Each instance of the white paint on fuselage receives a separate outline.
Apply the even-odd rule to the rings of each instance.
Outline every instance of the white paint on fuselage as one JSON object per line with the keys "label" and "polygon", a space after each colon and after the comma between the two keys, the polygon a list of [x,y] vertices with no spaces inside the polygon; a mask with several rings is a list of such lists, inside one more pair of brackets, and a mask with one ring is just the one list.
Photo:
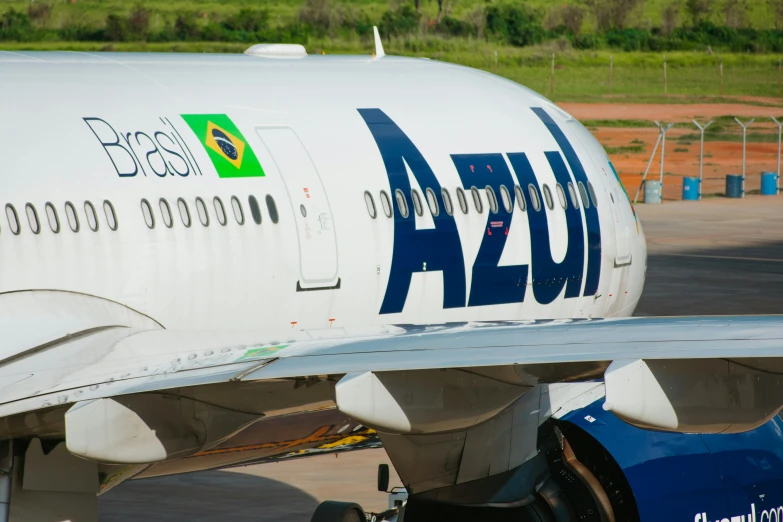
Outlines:
{"label": "white paint on fuselage", "polygon": [[[548,213],[553,259],[561,260],[566,249],[565,217],[557,202],[553,175],[542,151],[560,149],[529,107],[542,105],[538,95],[514,83],[478,71],[427,60],[387,58],[371,62],[363,57],[309,57],[299,60],[275,60],[239,55],[197,55],[17,53],[0,56],[0,84],[3,88],[0,169],[0,205],[14,204],[22,224],[22,234],[13,236],[4,217],[0,221],[0,292],[43,288],[73,291],[107,298],[148,314],[166,327],[182,329],[280,328],[296,323],[295,328],[504,319],[592,317],[630,315],[642,291],[646,260],[644,237],[624,196],[619,199],[615,177],[602,171],[607,159],[594,138],[587,146],[562,111],[546,107],[571,141],[598,193],[602,243],[601,279],[598,294],[538,305],[529,286],[524,303],[443,309],[443,281],[439,271],[414,274],[403,313],[379,316],[392,260],[394,223],[384,215],[378,193],[384,189],[394,198],[378,148],[357,108],[381,108],[412,140],[452,198],[462,247],[469,296],[472,266],[485,230],[487,210],[478,215],[467,192],[471,210],[466,216],[459,211],[455,190],[461,184],[450,154],[526,152],[541,184],[549,184],[557,206]],[[266,178],[220,179],[202,146],[179,114],[228,114],[261,160],[262,142],[254,130],[257,126],[289,126],[300,139],[319,172],[333,211],[341,289],[297,292],[300,265],[295,216],[282,179],[262,159]],[[84,117],[102,118],[117,132],[174,133],[167,118],[188,146],[187,157],[198,164],[201,174],[157,176],[141,157],[147,175],[120,177]],[[526,215],[515,206],[511,232],[500,264],[531,263]],[[621,216],[631,230],[632,264],[614,268],[616,241],[608,191],[613,191]],[[62,231],[54,235],[46,222],[45,202],[53,202],[58,212]],[[71,200],[79,212],[81,232],[69,230],[63,204]],[[101,221],[98,232],[89,230],[83,205],[92,200]],[[32,234],[24,210],[29,201],[37,210],[42,233]],[[104,217],[103,200],[112,201],[120,228],[111,232]],[[253,193],[262,207],[263,224],[253,223],[246,197]],[[157,219],[154,230],[145,225],[139,203],[149,199]],[[210,210],[210,227],[200,225],[194,198],[202,197]],[[175,219],[172,229],[163,225],[158,201],[166,197]],[[246,224],[237,226],[230,205],[234,194],[242,201]],[[228,226],[218,225],[212,203],[217,195],[227,210]],[[176,205],[180,196],[189,204],[192,226],[184,228]],[[281,222],[272,225],[264,200],[267,193],[275,199]],[[364,190],[374,194],[378,218],[369,218],[364,201]],[[134,149],[140,157],[145,152],[143,138]]]}

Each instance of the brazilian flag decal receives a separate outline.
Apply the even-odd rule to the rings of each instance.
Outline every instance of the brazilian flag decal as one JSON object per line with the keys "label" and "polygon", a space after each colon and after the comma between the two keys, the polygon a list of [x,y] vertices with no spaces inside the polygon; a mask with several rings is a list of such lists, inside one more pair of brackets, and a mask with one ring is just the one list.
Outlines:
{"label": "brazilian flag decal", "polygon": [[183,114],[181,116],[198,138],[208,154],[220,178],[255,177],[260,177],[265,175],[259,161],[241,133],[228,116],[224,114]]}

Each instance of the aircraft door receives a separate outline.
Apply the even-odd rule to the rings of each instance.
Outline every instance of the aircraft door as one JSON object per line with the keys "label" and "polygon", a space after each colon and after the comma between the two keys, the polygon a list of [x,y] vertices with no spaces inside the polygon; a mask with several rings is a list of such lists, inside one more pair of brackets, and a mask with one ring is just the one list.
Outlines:
{"label": "aircraft door", "polygon": [[298,289],[307,289],[333,287],[338,283],[337,245],[332,214],[326,193],[317,170],[304,146],[291,128],[283,127],[257,127],[256,131],[270,154],[285,185],[295,218],[296,222],[300,260],[300,269],[301,279],[298,284]]}
{"label": "aircraft door", "polygon": [[621,207],[623,200],[626,196],[619,190],[612,186],[610,181],[607,188],[610,198],[610,206],[612,211],[616,240],[616,253],[615,266],[624,266],[630,264],[631,260],[630,231],[628,220],[624,218]]}

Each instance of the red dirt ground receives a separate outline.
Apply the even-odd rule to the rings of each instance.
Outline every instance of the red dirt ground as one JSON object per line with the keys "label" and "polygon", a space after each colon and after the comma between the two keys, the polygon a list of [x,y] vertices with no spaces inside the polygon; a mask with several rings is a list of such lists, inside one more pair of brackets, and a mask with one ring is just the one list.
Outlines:
{"label": "red dirt ground", "polygon": [[[731,104],[678,104],[666,105],[644,104],[597,104],[561,103],[561,107],[579,120],[663,120],[667,122],[688,122],[694,117],[703,122],[715,116],[736,115],[742,119],[756,117],[760,120],[749,128],[749,133],[761,131],[771,134],[778,129],[765,115],[780,116],[783,110],[755,105]],[[600,127],[591,130],[604,147],[625,147],[639,145],[638,141],[643,142],[644,151],[639,153],[627,152],[609,153],[630,196],[634,198],[658,136],[658,128],[622,128]],[[664,182],[664,199],[682,199],[682,176],[698,177],[699,163],[699,139],[686,143],[678,142],[677,137],[698,132],[695,127],[691,129],[673,129],[667,133]],[[742,142],[706,141],[705,147],[703,195],[723,193],[725,188],[725,174],[741,174]],[[746,159],[746,191],[758,190],[760,185],[760,172],[777,170],[777,144],[773,142],[755,143],[747,144]],[[658,179],[660,175],[660,146],[650,168],[648,179]]]}

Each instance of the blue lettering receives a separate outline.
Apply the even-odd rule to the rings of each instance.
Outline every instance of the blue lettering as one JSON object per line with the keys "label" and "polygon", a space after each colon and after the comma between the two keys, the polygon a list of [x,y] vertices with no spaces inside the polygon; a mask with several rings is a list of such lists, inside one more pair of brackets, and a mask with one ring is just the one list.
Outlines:
{"label": "blue lettering", "polygon": [[384,162],[393,198],[396,204],[395,191],[401,190],[410,211],[404,219],[398,209],[394,214],[394,245],[390,275],[380,313],[385,314],[402,312],[408,294],[413,272],[443,271],[443,308],[465,307],[466,285],[463,251],[454,218],[444,211],[433,217],[434,229],[417,230],[411,198],[411,188],[406,168],[406,164],[424,192],[430,187],[436,195],[440,209],[444,208],[441,193],[441,187],[429,165],[416,147],[403,131],[381,109],[358,109],[374,138]]}
{"label": "blue lettering", "polygon": [[[562,261],[558,263],[552,259],[550,239],[545,204],[538,212],[534,209],[529,189],[531,185],[538,194],[539,202],[543,201],[539,185],[527,156],[523,153],[509,153],[508,157],[517,176],[525,198],[530,232],[532,267],[533,293],[538,303],[548,304],[554,301],[565,286],[565,298],[578,297],[580,293],[584,261],[584,244],[582,220],[580,211],[571,204],[566,205],[565,209],[568,237],[568,243],[566,253]],[[565,189],[572,180],[559,152],[544,152],[557,181]]]}
{"label": "blue lettering", "polygon": [[[468,306],[475,306],[517,303],[524,301],[528,274],[528,265],[498,266],[505,245],[514,207],[514,180],[502,154],[469,154],[451,156],[466,190],[474,186],[479,189],[485,189],[488,185],[493,190],[498,201],[498,210],[496,214],[487,208],[487,220],[482,241],[472,268],[472,280],[468,302]],[[502,203],[501,186],[508,190],[511,204],[508,211]]]}
{"label": "blue lettering", "polygon": [[[583,296],[595,295],[599,285],[601,262],[601,237],[600,226],[597,209],[592,205],[588,208],[583,205],[587,227],[588,250],[587,257],[587,272]],[[561,129],[545,110],[537,107],[530,108],[541,120],[559,145],[570,167],[576,181],[582,183],[587,187],[588,179],[584,169],[576,153]]]}
{"label": "blue lettering", "polygon": [[138,164],[130,146],[127,148],[122,145],[120,141],[120,137],[110,124],[99,118],[91,117],[83,119],[103,147],[114,167],[119,177],[132,177],[137,175],[138,171]]}

